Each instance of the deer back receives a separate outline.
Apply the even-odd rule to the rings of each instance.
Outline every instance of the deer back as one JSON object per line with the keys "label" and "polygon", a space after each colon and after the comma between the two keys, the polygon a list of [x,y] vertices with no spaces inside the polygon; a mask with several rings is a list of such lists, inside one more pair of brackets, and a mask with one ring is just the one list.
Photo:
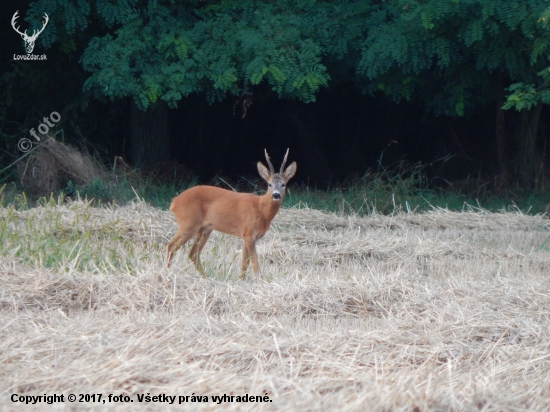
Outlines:
{"label": "deer back", "polygon": [[250,236],[256,238],[263,236],[269,227],[271,221],[279,209],[280,202],[272,202],[264,196],[257,196],[246,193],[239,193],[213,186],[196,186],[183,192],[173,200],[170,209],[173,213],[179,226],[193,230],[197,230],[203,227],[208,227],[214,230],[234,235],[242,238]]}

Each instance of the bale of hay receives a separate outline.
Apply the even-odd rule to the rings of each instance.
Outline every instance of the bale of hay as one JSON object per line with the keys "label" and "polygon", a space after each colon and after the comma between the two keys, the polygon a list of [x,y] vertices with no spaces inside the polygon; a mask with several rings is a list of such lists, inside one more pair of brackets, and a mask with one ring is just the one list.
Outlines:
{"label": "bale of hay", "polygon": [[107,175],[105,168],[95,160],[89,153],[80,151],[56,140],[49,135],[25,162],[21,162],[18,167],[18,173],[22,184],[29,193],[34,196],[46,196],[66,187],[68,181],[71,180],[76,185],[82,186],[87,185],[96,179],[104,180]]}

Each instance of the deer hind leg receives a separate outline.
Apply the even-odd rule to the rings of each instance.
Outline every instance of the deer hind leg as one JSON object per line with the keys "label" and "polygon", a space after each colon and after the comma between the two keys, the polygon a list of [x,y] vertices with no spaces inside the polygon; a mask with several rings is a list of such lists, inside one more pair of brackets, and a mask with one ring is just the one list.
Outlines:
{"label": "deer hind leg", "polygon": [[213,229],[203,228],[197,232],[195,236],[195,240],[193,245],[189,253],[189,258],[194,264],[197,269],[202,276],[205,277],[204,269],[200,261],[200,253],[204,247]]}
{"label": "deer hind leg", "polygon": [[187,231],[179,229],[177,233],[170,243],[168,244],[166,257],[167,259],[167,267],[169,267],[172,259],[173,258],[173,254],[181,245],[185,243],[192,237],[195,232],[191,231]]}

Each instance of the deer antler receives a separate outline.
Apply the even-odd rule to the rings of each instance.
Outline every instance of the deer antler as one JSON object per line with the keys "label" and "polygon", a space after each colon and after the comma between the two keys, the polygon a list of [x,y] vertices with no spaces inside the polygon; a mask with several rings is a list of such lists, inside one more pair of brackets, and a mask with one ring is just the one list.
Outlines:
{"label": "deer antler", "polygon": [[19,30],[19,26],[15,26],[18,15],[18,10],[13,16],[11,21],[13,29],[19,34],[20,34],[25,43],[25,47],[28,54],[32,53],[36,39],[45,28],[48,23],[49,19],[47,13],[44,13],[44,20],[42,29],[38,30],[33,30],[33,34],[30,36],[27,35],[26,32],[22,32]]}
{"label": "deer antler", "polygon": [[43,26],[36,34],[35,31],[37,30],[33,30],[33,34],[31,37],[35,39],[37,38],[40,33],[44,30],[47,25],[49,21],[49,17],[48,17],[47,13],[44,13],[45,22],[44,20],[43,25]]}
{"label": "deer antler", "polygon": [[24,33],[23,33],[19,31],[19,26],[17,27],[15,26],[17,18],[19,17],[18,15],[18,11],[16,11],[13,16],[12,19],[11,23],[13,28],[16,32],[22,36],[26,36],[26,29]]}
{"label": "deer antler", "polygon": [[19,17],[18,15],[18,11],[16,11],[16,12],[13,16],[11,21],[13,29],[19,34],[27,41],[27,40],[31,41],[36,40],[36,39],[40,33],[44,30],[47,25],[49,21],[49,17],[46,12],[44,14],[45,22],[44,20],[42,29],[38,30],[33,30],[33,34],[29,37],[26,33],[27,29],[23,32],[19,31],[19,26],[15,26],[17,18]]}
{"label": "deer antler", "polygon": [[283,174],[285,164],[286,164],[287,159],[289,151],[289,148],[287,148],[287,152],[286,153],[280,169],[280,174]]}
{"label": "deer antler", "polygon": [[275,174],[273,166],[271,162],[268,154],[266,149],[264,149],[267,162],[269,166],[271,174],[273,175]]}

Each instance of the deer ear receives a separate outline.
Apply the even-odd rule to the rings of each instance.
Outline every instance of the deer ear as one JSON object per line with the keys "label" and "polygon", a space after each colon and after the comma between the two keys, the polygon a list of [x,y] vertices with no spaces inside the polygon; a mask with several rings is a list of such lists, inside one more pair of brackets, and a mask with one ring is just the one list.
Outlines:
{"label": "deer ear", "polygon": [[297,169],[297,165],[296,162],[294,162],[288,166],[284,172],[284,176],[287,181],[291,179],[295,174]]}
{"label": "deer ear", "polygon": [[271,172],[260,162],[259,161],[257,165],[258,171],[259,173],[262,178],[267,181],[271,178]]}

